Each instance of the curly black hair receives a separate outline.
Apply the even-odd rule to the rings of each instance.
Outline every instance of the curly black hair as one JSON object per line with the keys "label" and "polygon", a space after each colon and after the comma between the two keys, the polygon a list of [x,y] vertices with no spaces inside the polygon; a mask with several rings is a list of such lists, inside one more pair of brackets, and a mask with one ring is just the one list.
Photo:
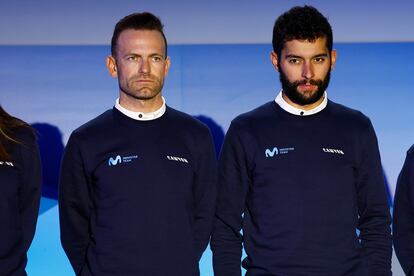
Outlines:
{"label": "curly black hair", "polygon": [[284,46],[285,42],[293,40],[302,40],[315,41],[316,39],[325,37],[327,40],[327,47],[329,51],[332,51],[333,40],[332,29],[326,17],[323,15],[314,7],[305,5],[304,7],[298,6],[294,7],[277,18],[274,25],[272,43],[274,51],[279,57]]}

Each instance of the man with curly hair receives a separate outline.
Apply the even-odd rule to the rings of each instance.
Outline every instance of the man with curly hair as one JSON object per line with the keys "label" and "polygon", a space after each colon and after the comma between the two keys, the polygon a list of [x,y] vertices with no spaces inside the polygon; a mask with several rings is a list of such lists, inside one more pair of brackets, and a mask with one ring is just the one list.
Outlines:
{"label": "man with curly hair", "polygon": [[332,29],[327,19],[316,8],[306,6],[292,8],[277,19],[273,31],[273,51],[270,56],[273,66],[279,73],[282,89],[276,99],[234,119],[227,133],[220,157],[219,170],[219,192],[212,241],[214,271],[216,276],[241,276],[241,258],[243,245],[247,256],[242,263],[249,276],[278,275],[356,275],[391,275],[391,242],[389,209],[376,136],[370,120],[360,112],[328,100],[326,89],[336,60],[336,51],[332,49]]}

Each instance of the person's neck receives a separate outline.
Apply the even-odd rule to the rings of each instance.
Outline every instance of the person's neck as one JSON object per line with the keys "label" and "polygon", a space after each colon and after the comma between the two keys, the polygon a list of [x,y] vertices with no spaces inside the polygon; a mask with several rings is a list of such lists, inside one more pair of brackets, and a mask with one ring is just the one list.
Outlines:
{"label": "person's neck", "polygon": [[128,110],[134,112],[150,113],[158,110],[162,107],[163,103],[163,100],[161,94],[160,94],[155,97],[151,99],[140,100],[132,97],[121,94],[119,97],[119,105]]}
{"label": "person's neck", "polygon": [[311,110],[319,106],[323,101],[325,96],[322,96],[318,101],[311,104],[306,105],[302,105],[295,103],[288,98],[282,90],[282,98],[290,105],[296,108],[307,111]]}

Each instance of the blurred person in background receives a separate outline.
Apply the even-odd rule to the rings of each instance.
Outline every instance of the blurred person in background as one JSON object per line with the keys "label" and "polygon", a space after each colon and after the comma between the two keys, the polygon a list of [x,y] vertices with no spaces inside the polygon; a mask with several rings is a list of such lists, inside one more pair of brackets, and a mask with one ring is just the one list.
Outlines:
{"label": "blurred person in background", "polygon": [[398,259],[404,271],[408,275],[414,275],[414,144],[407,152],[406,158],[402,169],[398,178],[394,202],[393,217],[393,228],[394,248]]}
{"label": "blurred person in background", "polygon": [[0,275],[15,275],[17,276],[26,275],[25,269],[27,262],[27,252],[34,236],[38,214],[41,192],[41,166],[39,152],[35,133],[31,126],[21,120],[10,115],[0,106]]}

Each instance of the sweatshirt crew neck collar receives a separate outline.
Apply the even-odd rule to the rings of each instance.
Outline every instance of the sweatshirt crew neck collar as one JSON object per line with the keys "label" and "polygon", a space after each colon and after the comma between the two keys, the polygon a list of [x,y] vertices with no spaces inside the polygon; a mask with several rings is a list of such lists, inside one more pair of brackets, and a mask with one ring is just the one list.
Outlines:
{"label": "sweatshirt crew neck collar", "polygon": [[166,111],[166,103],[164,97],[162,97],[163,104],[162,105],[158,110],[151,112],[148,113],[138,112],[131,111],[123,107],[119,104],[119,98],[116,99],[115,108],[123,114],[132,119],[140,121],[148,121],[157,119],[161,117]]}
{"label": "sweatshirt crew neck collar", "polygon": [[323,110],[327,105],[328,101],[327,97],[327,93],[325,90],[323,98],[324,96],[324,98],[320,105],[310,110],[305,110],[298,108],[295,107],[291,105],[283,99],[282,94],[282,89],[278,94],[275,99],[275,102],[285,111],[294,115],[301,116],[306,116],[315,114]]}

